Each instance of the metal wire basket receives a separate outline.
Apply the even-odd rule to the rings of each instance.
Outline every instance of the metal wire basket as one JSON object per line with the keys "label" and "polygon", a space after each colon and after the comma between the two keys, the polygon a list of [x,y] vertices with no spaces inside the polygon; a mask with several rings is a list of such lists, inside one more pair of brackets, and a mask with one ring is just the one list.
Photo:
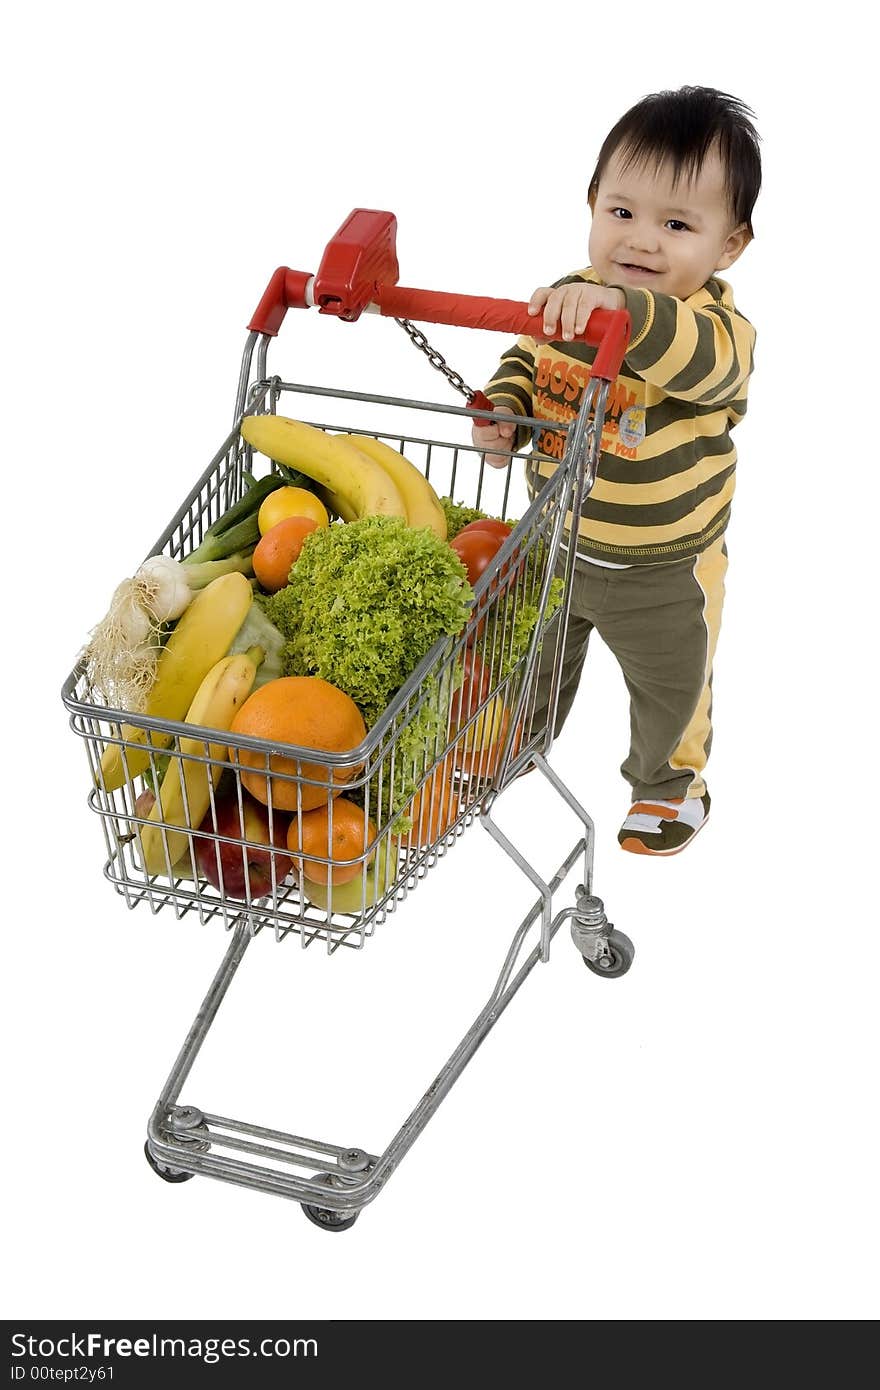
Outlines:
{"label": "metal wire basket", "polygon": [[[437,640],[357,748],[341,755],[224,734],[222,757],[217,757],[217,732],[109,708],[95,695],[81,666],[70,674],[62,691],[74,730],[84,738],[94,785],[88,801],[101,820],[107,852],[104,872],[131,907],[140,902],[232,926],[245,918],[252,933],[270,924],[279,940],[296,931],[303,946],[321,938],[332,953],[341,944],[358,947],[394,911],[491,799],[546,743],[546,730],[532,728],[538,659],[544,642],[560,631],[558,604],[548,616],[563,524],[572,504],[573,469],[559,469],[530,504],[509,471],[488,469],[478,450],[461,440],[463,409],[286,383],[276,379],[253,383],[246,414],[272,409],[306,419],[303,404],[335,407],[332,425],[309,410],[307,423],[345,433],[370,434],[397,448],[428,477],[438,494],[507,519],[512,505],[526,508],[495,560],[476,585],[471,615],[461,633]],[[233,429],[150,553],[182,558],[197,546],[208,528],[245,490],[244,472],[255,473],[260,463]],[[148,822],[141,795],[156,787],[170,767],[195,758],[211,768],[219,791],[211,795],[210,824],[186,824],[186,843],[181,853],[179,828],[161,820],[165,850],[163,872],[147,874],[140,851],[139,828]],[[279,874],[285,856],[267,852],[267,840],[248,838],[245,816],[249,786],[263,780],[271,843],[316,800],[328,802],[328,852],[309,855],[309,879],[323,881],[327,892],[321,904],[309,900],[295,869]],[[370,833],[346,865],[346,884],[333,883],[333,798],[340,790],[363,807]],[[125,727],[151,731],[147,767],[113,790],[102,779],[101,760],[107,747],[118,745],[125,761],[144,747],[126,738]],[[338,413],[357,403],[398,415],[397,425],[369,432]],[[217,847],[218,886],[207,880],[199,865],[206,843]],[[413,416],[429,413],[446,432],[432,437],[412,432]],[[236,806],[240,822],[229,828],[229,802]],[[442,814],[431,816],[428,804],[440,797]],[[218,809],[226,804],[226,821],[218,821]]]}

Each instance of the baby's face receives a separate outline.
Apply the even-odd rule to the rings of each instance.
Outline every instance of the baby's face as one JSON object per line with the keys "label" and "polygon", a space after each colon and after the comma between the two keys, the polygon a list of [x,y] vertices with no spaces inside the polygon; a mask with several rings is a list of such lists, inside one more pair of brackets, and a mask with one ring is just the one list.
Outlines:
{"label": "baby's face", "polygon": [[684,299],[697,291],[716,270],[724,270],[735,261],[750,239],[746,227],[734,228],[724,181],[724,170],[716,147],[709,152],[697,177],[690,184],[683,178],[673,188],[671,168],[631,166],[625,173],[620,152],[613,154],[600,180],[595,201],[589,243],[590,264],[607,284],[650,289]]}

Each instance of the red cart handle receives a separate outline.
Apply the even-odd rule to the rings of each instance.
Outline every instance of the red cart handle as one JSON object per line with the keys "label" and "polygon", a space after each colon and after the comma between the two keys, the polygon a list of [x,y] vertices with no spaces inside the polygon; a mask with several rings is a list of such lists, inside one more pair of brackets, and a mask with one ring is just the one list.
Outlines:
{"label": "red cart handle", "polygon": [[[530,316],[525,302],[404,288],[397,285],[396,218],[391,213],[355,208],[328,245],[315,276],[281,267],[276,270],[248,327],[262,334],[276,335],[288,308],[317,306],[320,311],[354,322],[368,306],[375,306],[382,315],[531,336],[547,341],[543,331],[543,311]],[[596,309],[590,316],[582,339],[598,348],[590,374],[613,382],[620,372],[632,328],[628,311]]]}
{"label": "red cart handle", "polygon": [[[530,316],[526,302],[437,292],[377,284],[375,300],[381,314],[449,325],[485,329],[519,335],[528,335],[543,341],[549,340],[543,329],[543,310]],[[596,309],[591,314],[581,338],[598,349],[590,371],[592,376],[614,381],[619,374],[631,332],[631,319],[627,310]]]}
{"label": "red cart handle", "polygon": [[293,271],[285,267],[279,267],[274,273],[248,326],[249,330],[271,336],[277,336],[288,308],[306,308],[312,305],[311,287],[314,277],[306,273]]}

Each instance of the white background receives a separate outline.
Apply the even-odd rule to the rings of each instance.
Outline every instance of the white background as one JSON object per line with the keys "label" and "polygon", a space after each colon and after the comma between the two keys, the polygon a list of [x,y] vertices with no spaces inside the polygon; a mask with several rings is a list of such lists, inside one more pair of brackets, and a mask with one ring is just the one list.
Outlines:
{"label": "white background", "polygon": [[[777,32],[773,8],[625,5],[564,25],[571,6],[330,6],[301,21],[288,5],[84,4],[13,17],[4,83],[4,332],[6,543],[4,1084],[7,1317],[833,1319],[876,1317],[876,685],[876,380],[874,163],[855,6],[807,7]],[[102,877],[103,836],[86,803],[88,767],[59,700],[60,683],[118,580],[140,560],[229,429],[245,325],[275,265],[313,270],[328,239],[355,205],[396,212],[402,284],[518,297],[586,261],[586,185],[606,129],[645,92],[687,83],[715,84],[752,104],[763,139],[765,187],[755,212],[756,240],[728,278],[758,333],[757,368],[742,428],[728,595],[717,662],[711,824],[687,854],[657,863],[618,852],[628,720],[622,677],[596,641],[575,710],[552,760],[597,821],[596,889],[638,950],[628,977],[603,983],[584,970],[564,929],[388,1186],[347,1235],[329,1237],[283,1201],[202,1179],[171,1188],[150,1173],[141,1152],[148,1115],[225,945],[220,930],[125,906]],[[477,826],[365,949],[328,958],[260,938],[251,948],[182,1099],[218,1112],[380,1152],[482,1005],[533,892]],[[270,359],[288,379],[454,400],[390,321],[353,325],[290,314]],[[533,777],[511,790],[498,819],[547,871],[577,836],[573,821]],[[482,385],[506,339],[437,328],[432,336],[469,381]]]}

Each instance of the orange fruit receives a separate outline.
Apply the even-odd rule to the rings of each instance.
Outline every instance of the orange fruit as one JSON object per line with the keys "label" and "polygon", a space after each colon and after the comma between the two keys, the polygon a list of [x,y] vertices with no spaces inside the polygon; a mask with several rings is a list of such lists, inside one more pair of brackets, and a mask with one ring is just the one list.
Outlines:
{"label": "orange fruit", "polygon": [[265,534],[280,521],[290,516],[301,516],[313,518],[319,527],[329,526],[329,516],[326,508],[319,498],[307,489],[293,486],[283,486],[276,489],[265,498],[258,511],[258,526],[261,536]]}
{"label": "orange fruit", "polygon": [[[354,701],[334,685],[317,677],[284,677],[270,681],[253,691],[235,715],[229,732],[260,738],[272,744],[289,743],[305,749],[344,753],[356,748],[367,735],[364,720]],[[332,767],[307,758],[239,749],[238,754],[242,783],[258,800],[268,805],[270,793],[276,809],[310,811],[338,795],[358,767]]]}
{"label": "orange fruit", "polygon": [[311,518],[300,516],[290,516],[278,522],[264,534],[254,550],[252,560],[255,575],[263,589],[273,594],[287,585],[291,569],[298,559],[306,537],[318,528],[318,522]]}
{"label": "orange fruit", "polygon": [[461,809],[460,793],[453,779],[454,769],[448,758],[434,772],[402,814],[412,821],[412,829],[393,836],[397,843],[417,847],[425,847],[444,837],[456,820]]}
{"label": "orange fruit", "polygon": [[[367,819],[362,809],[342,795],[327,804],[304,813],[301,817],[294,816],[288,828],[287,839],[288,848],[295,856],[296,867],[308,879],[319,883],[326,882],[327,866],[322,860],[331,860],[331,882],[337,885],[346,883],[361,875],[366,850],[378,834],[374,822]],[[375,847],[366,863],[371,861],[375,854]]]}

